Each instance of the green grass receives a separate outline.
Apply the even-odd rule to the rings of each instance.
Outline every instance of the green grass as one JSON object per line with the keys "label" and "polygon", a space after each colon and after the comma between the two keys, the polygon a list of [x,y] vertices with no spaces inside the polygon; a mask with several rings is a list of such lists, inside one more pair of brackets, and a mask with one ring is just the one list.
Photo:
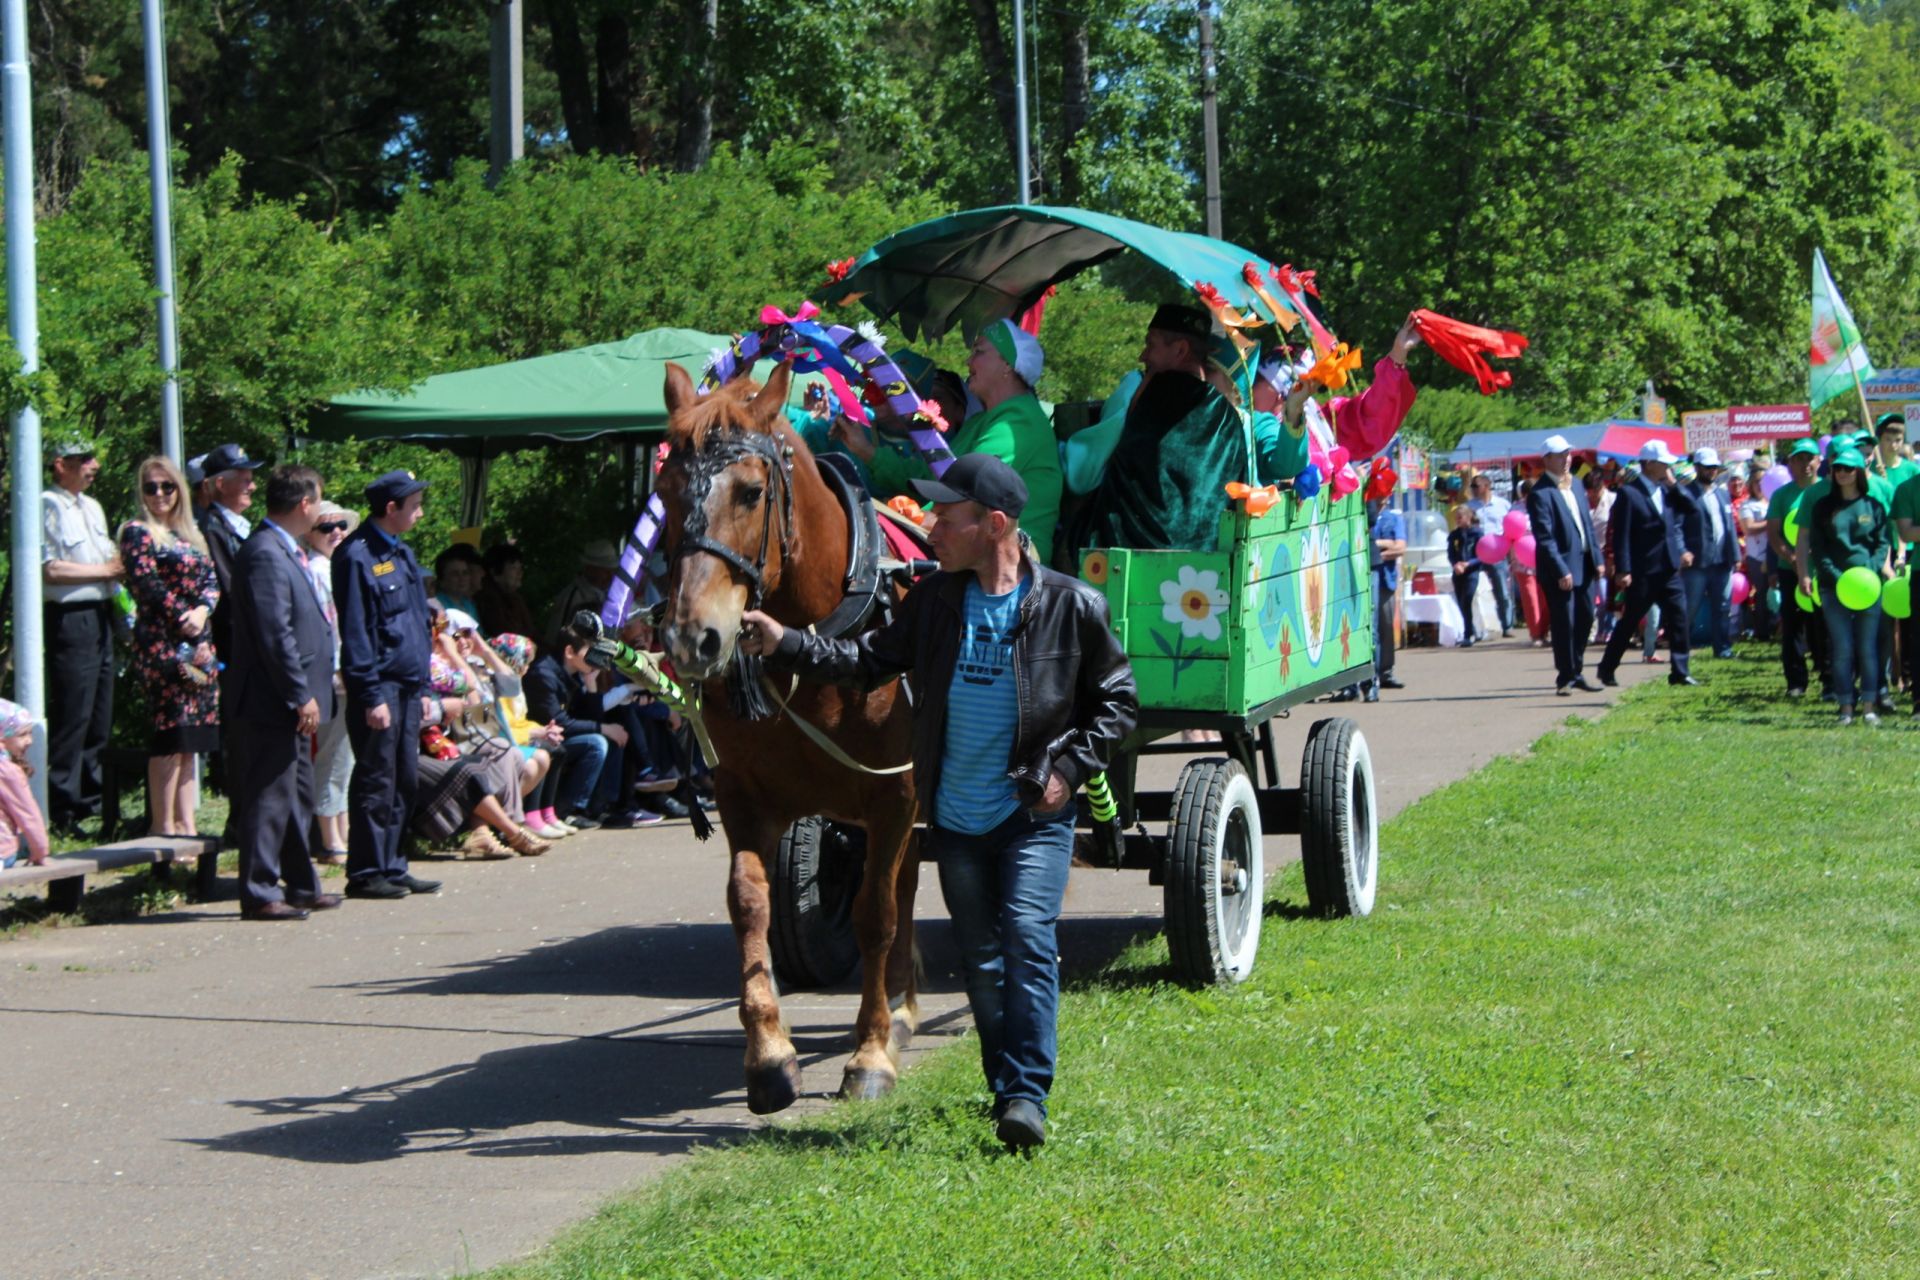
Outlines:
{"label": "green grass", "polygon": [[[1256,977],[1234,990],[1187,991],[1165,982],[1165,943],[1143,940],[1065,1001],[1053,1140],[1034,1160],[1003,1156],[989,1137],[971,1041],[916,1067],[892,1099],[783,1125],[728,1149],[703,1153],[501,1276],[739,1275],[1088,1276],[1130,1274],[1446,1277],[1909,1276],[1920,1274],[1914,1179],[1920,1175],[1920,1057],[1915,1054],[1920,848],[1913,835],[1920,736],[1906,721],[1839,731],[1828,707],[1780,701],[1777,668],[1760,659],[1705,664],[1709,689],[1640,688],[1601,722],[1578,722],[1418,803],[1386,828],[1381,904],[1368,922],[1268,918]],[[1304,899],[1296,867],[1274,896]]]}

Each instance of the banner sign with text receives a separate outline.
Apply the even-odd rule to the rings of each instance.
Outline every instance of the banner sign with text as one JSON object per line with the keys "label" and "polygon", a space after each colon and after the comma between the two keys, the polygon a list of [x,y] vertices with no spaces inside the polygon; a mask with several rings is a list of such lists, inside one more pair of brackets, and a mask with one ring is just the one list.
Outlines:
{"label": "banner sign with text", "polygon": [[1727,410],[1727,428],[1731,442],[1746,443],[1807,436],[1811,431],[1811,416],[1809,406],[1805,404],[1791,405],[1733,406]]}

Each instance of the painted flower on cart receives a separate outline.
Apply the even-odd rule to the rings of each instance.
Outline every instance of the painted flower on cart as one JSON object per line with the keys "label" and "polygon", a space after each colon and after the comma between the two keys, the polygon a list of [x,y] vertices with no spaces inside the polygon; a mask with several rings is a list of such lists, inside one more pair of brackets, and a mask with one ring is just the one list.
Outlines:
{"label": "painted flower on cart", "polygon": [[1163,619],[1179,625],[1184,637],[1217,640],[1222,634],[1221,614],[1229,605],[1228,594],[1219,588],[1219,573],[1214,570],[1199,570],[1191,566],[1180,566],[1176,580],[1161,582],[1160,588],[1163,599]]}

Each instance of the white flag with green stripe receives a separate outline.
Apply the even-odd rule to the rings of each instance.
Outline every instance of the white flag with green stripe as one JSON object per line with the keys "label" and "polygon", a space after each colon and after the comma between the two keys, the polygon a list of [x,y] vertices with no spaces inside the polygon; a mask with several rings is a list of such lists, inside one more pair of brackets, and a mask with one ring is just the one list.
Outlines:
{"label": "white flag with green stripe", "polygon": [[1857,380],[1870,379],[1876,375],[1855,321],[1834,283],[1821,251],[1816,247],[1812,271],[1812,316],[1809,383],[1809,403],[1814,410],[1855,387]]}

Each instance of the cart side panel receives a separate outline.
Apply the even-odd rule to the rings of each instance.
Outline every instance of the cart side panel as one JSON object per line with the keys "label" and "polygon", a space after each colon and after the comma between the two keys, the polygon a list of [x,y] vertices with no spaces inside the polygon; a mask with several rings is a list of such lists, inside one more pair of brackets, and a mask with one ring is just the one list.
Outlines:
{"label": "cart side panel", "polygon": [[1365,510],[1356,495],[1335,502],[1324,495],[1311,502],[1284,501],[1256,521],[1240,510],[1223,514],[1217,548],[1211,551],[1093,550],[1082,556],[1082,577],[1105,592],[1122,645],[1134,666],[1143,706],[1240,715],[1333,674],[1370,663],[1374,651]]}

